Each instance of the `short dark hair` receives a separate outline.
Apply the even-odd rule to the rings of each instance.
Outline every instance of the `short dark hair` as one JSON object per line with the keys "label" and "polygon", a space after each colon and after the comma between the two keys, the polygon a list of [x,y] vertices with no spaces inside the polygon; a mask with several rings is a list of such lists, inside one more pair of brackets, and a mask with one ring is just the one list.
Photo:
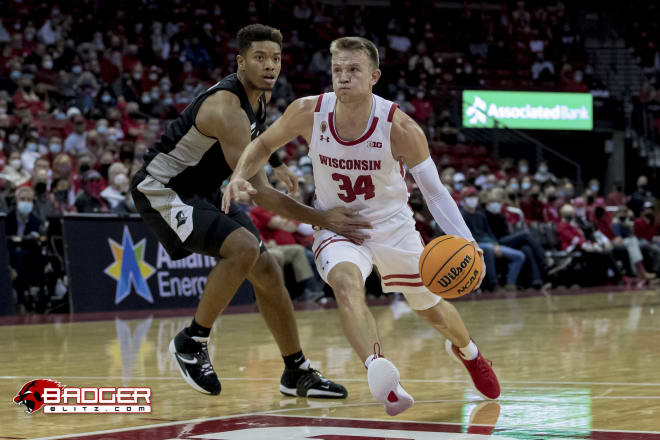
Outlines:
{"label": "short dark hair", "polygon": [[242,56],[250,48],[253,42],[266,41],[271,41],[276,43],[282,48],[282,35],[279,30],[262,24],[251,24],[240,29],[237,35],[237,39],[239,52]]}
{"label": "short dark hair", "polygon": [[333,56],[338,50],[361,50],[367,55],[374,69],[379,69],[379,57],[378,50],[373,42],[364,38],[360,37],[349,36],[340,38],[333,41],[330,46],[330,51]]}

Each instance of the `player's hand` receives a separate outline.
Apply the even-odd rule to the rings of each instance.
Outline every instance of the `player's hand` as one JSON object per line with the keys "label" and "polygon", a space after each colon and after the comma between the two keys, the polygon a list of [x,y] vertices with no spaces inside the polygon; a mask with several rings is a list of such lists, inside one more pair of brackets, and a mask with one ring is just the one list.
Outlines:
{"label": "player's hand", "polygon": [[296,195],[298,191],[298,176],[293,172],[285,165],[281,165],[273,169],[273,176],[278,180],[284,183],[286,187],[287,195]]}
{"label": "player's hand", "polygon": [[320,225],[324,228],[332,231],[360,245],[371,236],[361,231],[361,230],[372,228],[371,223],[358,219],[356,213],[348,208],[338,207],[325,212],[324,217],[324,224]]}
{"label": "player's hand", "polygon": [[478,253],[480,254],[482,263],[481,266],[481,270],[479,278],[477,284],[473,289],[474,292],[478,289],[479,289],[486,274],[486,265],[483,253],[483,250],[478,246],[476,242],[473,242],[476,247]]}
{"label": "player's hand", "polygon": [[248,202],[251,198],[251,196],[257,193],[256,189],[247,181],[240,178],[233,180],[231,180],[225,189],[222,200],[222,210],[225,214],[229,214],[230,204],[232,200],[243,203]]}

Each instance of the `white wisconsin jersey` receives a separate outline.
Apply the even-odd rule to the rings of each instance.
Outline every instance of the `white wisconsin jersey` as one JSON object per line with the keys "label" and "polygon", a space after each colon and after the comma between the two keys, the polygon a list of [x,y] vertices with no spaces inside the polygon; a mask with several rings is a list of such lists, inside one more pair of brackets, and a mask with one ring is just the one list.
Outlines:
{"label": "white wisconsin jersey", "polygon": [[315,110],[313,131],[308,154],[312,162],[315,185],[315,194],[314,207],[325,210],[337,207],[346,207],[357,211],[361,218],[374,222],[382,221],[392,216],[407,204],[408,198],[407,186],[404,179],[402,164],[394,159],[391,150],[390,134],[393,116],[398,105],[373,94],[372,113],[365,132],[357,140],[349,141],[341,139],[337,133],[334,118],[336,99],[335,92],[320,94]]}

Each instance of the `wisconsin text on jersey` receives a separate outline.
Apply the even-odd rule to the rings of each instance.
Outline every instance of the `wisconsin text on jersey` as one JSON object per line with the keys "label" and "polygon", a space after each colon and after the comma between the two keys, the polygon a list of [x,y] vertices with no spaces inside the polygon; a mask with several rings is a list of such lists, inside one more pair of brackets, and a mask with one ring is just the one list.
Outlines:
{"label": "wisconsin text on jersey", "polygon": [[338,159],[318,154],[321,164],[334,168],[350,170],[362,170],[366,171],[371,170],[381,170],[381,160],[370,160],[348,159]]}

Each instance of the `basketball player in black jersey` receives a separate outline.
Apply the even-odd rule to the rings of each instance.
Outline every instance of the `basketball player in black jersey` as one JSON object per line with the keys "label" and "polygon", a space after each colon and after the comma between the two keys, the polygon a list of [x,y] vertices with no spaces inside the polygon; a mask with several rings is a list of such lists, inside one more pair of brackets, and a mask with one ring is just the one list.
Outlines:
{"label": "basketball player in black jersey", "polygon": [[[170,343],[170,351],[177,361],[181,374],[189,385],[201,393],[220,394],[221,386],[208,355],[207,344],[211,328],[218,315],[224,310],[245,277],[253,283],[258,307],[277,343],[284,360],[285,368],[280,384],[280,391],[288,396],[343,398],[348,394],[343,386],[326,379],[317,371],[311,368],[301,349],[292,304],[276,261],[265,251],[257,230],[239,206],[233,205],[227,215],[220,211],[222,181],[228,178],[247,144],[265,130],[266,105],[280,71],[282,36],[278,30],[256,23],[241,29],[238,34],[238,72],[227,77],[195,98],[177,118],[170,123],[159,141],[146,153],[144,166],[132,180],[132,193],[136,208],[174,259],[184,258],[194,252],[219,258],[217,265],[211,271],[191,325],[180,332]],[[343,209],[322,212],[298,203],[270,186],[263,170],[251,182],[259,192],[253,198],[256,203],[280,215],[329,229],[360,242],[366,237],[358,229],[369,229],[369,224],[355,219],[351,211]],[[297,183],[294,178],[290,190],[295,192]]]}

